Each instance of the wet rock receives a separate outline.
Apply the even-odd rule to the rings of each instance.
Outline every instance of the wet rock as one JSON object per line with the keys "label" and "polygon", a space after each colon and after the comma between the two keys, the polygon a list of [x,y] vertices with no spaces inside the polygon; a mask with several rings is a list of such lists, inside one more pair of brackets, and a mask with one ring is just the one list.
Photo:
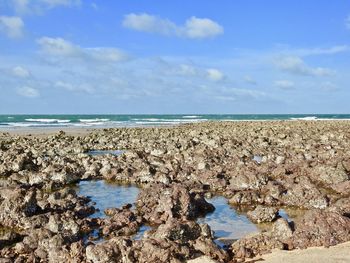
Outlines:
{"label": "wet rock", "polygon": [[307,212],[301,220],[296,226],[295,232],[293,233],[292,240],[293,246],[296,248],[304,248],[312,246],[332,246],[342,242],[349,241],[350,239],[350,218],[342,216],[342,215],[336,212],[332,212],[316,210],[312,210]]}
{"label": "wet rock", "polygon": [[194,251],[187,246],[182,246],[173,241],[168,241],[164,239],[146,239],[135,242],[134,247],[134,258],[138,260],[136,261],[141,263],[156,262],[165,262],[178,263],[183,262],[187,259],[189,259],[194,255]]}
{"label": "wet rock", "polygon": [[98,263],[108,263],[131,262],[135,262],[131,253],[130,248],[132,244],[131,240],[122,238],[114,238],[102,243],[94,245],[88,245],[86,248],[86,257],[89,262]]}
{"label": "wet rock", "polygon": [[180,184],[173,184],[171,187],[160,184],[153,184],[142,190],[138,197],[137,206],[139,210],[148,222],[158,224],[172,218],[177,218],[192,219],[205,214],[214,210],[214,206],[208,203],[204,198],[203,194],[195,193],[191,193],[188,188]]}
{"label": "wet rock", "polygon": [[218,262],[227,262],[229,258],[227,252],[223,250],[218,248],[218,247],[211,239],[207,239],[203,237],[200,237],[195,241],[194,248],[210,258],[215,260]]}
{"label": "wet rock", "polygon": [[111,237],[112,236],[129,236],[135,234],[138,230],[142,222],[142,218],[130,210],[130,205],[125,207],[121,209],[114,208],[108,209],[105,212],[109,217],[101,220],[102,232],[103,236]]}
{"label": "wet rock", "polygon": [[200,225],[192,221],[188,221],[178,222],[178,221],[174,219],[170,219],[164,224],[159,226],[153,235],[156,238],[165,238],[169,239],[173,241],[176,241],[182,244],[187,242],[191,240],[195,240],[201,236],[202,230]]}
{"label": "wet rock", "polygon": [[278,208],[272,207],[264,207],[260,205],[258,205],[253,211],[249,211],[247,214],[248,218],[252,221],[256,223],[272,222],[273,221],[277,218],[278,214]]}
{"label": "wet rock", "polygon": [[269,234],[262,233],[253,236],[244,238],[237,241],[232,244],[230,248],[233,254],[235,259],[251,258],[261,254],[265,254],[271,252],[272,249],[285,249],[286,245],[280,241],[274,238]]}
{"label": "wet rock", "polygon": [[229,204],[234,205],[253,205],[257,203],[260,204],[258,203],[262,204],[264,201],[264,199],[260,197],[260,195],[256,192],[248,191],[244,191],[246,192],[239,192],[233,195],[229,200]]}

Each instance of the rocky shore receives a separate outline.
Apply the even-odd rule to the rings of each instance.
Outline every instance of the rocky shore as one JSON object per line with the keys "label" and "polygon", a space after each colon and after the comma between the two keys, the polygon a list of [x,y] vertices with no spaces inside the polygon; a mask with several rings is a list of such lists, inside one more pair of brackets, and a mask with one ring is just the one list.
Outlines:
{"label": "rocky shore", "polygon": [[[0,133],[0,262],[184,262],[204,256],[218,262],[242,262],[275,249],[290,250],[319,246],[333,246],[350,240],[350,121],[266,121],[262,122],[211,122],[159,128],[127,128],[94,130],[87,134],[71,136],[63,132],[45,136],[19,136],[8,133]],[[229,243],[224,249],[216,245],[214,233],[207,224],[198,224],[197,218],[211,212],[216,208],[205,197],[219,195],[226,197],[230,205],[247,214],[251,221],[266,226],[262,232]],[[106,218],[92,218],[95,208],[88,197],[78,195],[72,186],[82,180],[104,180],[125,184],[137,185],[141,189],[135,204],[106,209]],[[303,209],[301,215],[290,221],[280,217],[278,210],[283,209]],[[93,156],[86,154],[92,150],[124,150],[120,156],[107,155]],[[144,224],[152,227],[139,239],[134,239],[135,235]],[[93,232],[97,232],[102,242],[93,242]]]}

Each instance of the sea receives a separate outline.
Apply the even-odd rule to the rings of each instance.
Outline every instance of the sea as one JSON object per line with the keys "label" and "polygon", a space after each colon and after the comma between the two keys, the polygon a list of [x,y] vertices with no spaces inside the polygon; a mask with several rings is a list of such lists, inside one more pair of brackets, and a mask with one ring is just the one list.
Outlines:
{"label": "sea", "polygon": [[322,120],[350,120],[350,114],[208,114],[193,114],[159,115],[154,114],[150,115],[118,115],[114,114],[112,115],[0,115],[0,129],[5,128],[48,127],[94,127],[98,128],[121,127],[133,127],[154,126],[175,125],[189,123],[194,123],[208,121],[253,121],[276,120],[303,120],[307,121]]}

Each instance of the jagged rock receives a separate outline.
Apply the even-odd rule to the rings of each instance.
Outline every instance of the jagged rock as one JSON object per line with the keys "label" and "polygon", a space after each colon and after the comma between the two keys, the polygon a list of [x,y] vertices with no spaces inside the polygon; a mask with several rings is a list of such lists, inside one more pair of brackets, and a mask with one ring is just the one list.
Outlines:
{"label": "jagged rock", "polygon": [[302,219],[297,225],[292,237],[292,243],[295,248],[305,248],[313,246],[331,246],[343,242],[350,240],[350,218],[342,216],[342,215],[336,212],[332,212],[316,210],[311,210],[306,213]]}
{"label": "jagged rock", "polygon": [[201,215],[203,215],[214,210],[214,207],[205,200],[203,195],[195,193],[190,193],[189,189],[180,184],[173,184],[171,187],[160,184],[153,184],[142,190],[138,197],[137,204],[139,210],[149,223],[159,223],[164,222],[172,218],[178,218],[193,219]]}
{"label": "jagged rock", "polygon": [[272,207],[264,207],[260,205],[258,205],[253,211],[249,211],[247,214],[248,218],[252,221],[256,223],[272,222],[273,221],[277,218],[278,214],[278,208]]}
{"label": "jagged rock", "polygon": [[283,218],[280,218],[275,221],[274,223],[271,232],[272,236],[283,242],[286,241],[292,236],[293,232],[290,225],[287,220]]}

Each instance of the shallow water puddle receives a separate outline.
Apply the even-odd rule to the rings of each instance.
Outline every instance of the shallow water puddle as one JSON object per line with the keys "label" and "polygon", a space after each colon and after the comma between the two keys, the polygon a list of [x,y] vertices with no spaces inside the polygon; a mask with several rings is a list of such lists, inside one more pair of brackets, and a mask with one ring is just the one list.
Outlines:
{"label": "shallow water puddle", "polygon": [[287,212],[283,209],[280,209],[278,213],[280,217],[284,218],[285,219],[289,222],[293,221],[289,216]]}
{"label": "shallow water puddle", "polygon": [[138,240],[142,239],[146,231],[150,230],[153,228],[150,226],[146,225],[142,225],[139,230],[137,234],[133,237],[134,240]]}
{"label": "shallow water puddle", "polygon": [[[137,198],[139,191],[139,189],[135,186],[109,183],[103,180],[99,180],[95,181],[81,181],[78,186],[77,194],[90,197],[91,201],[95,203],[93,206],[99,210],[94,213],[89,217],[96,218],[104,218],[108,217],[103,213],[105,209],[114,207],[119,208],[126,204],[134,204]],[[133,237],[134,240],[140,240],[143,236],[146,231],[151,229],[151,226],[142,225],[139,230]],[[93,240],[92,242],[96,244],[104,241],[104,237],[99,237],[99,233],[98,229],[94,229],[89,235]]]}
{"label": "shallow water puddle", "polygon": [[198,223],[204,223],[208,224],[215,233],[215,237],[219,246],[224,246],[223,240],[236,240],[241,238],[249,234],[254,233],[258,233],[259,231],[258,227],[253,223],[244,215],[238,213],[227,203],[227,199],[223,197],[219,196],[206,200],[215,206],[215,211],[209,214],[203,218],[198,218]]}
{"label": "shallow water puddle", "polygon": [[306,210],[304,209],[292,208],[284,207],[286,208],[281,208],[278,213],[280,217],[281,217],[285,219],[290,223],[293,222],[298,221],[298,219],[305,215]]}
{"label": "shallow water puddle", "polygon": [[86,153],[89,155],[94,156],[98,156],[110,154],[111,155],[118,156],[124,153],[126,151],[120,150],[91,150]]}
{"label": "shallow water puddle", "polygon": [[139,190],[137,187],[128,185],[122,185],[118,184],[108,183],[103,180],[96,181],[81,181],[78,186],[77,194],[90,197],[92,202],[96,202],[95,207],[100,210],[96,212],[90,217],[98,218],[96,217],[103,218],[107,216],[103,213],[105,209],[114,207],[119,208],[126,204],[132,204],[136,201]]}
{"label": "shallow water puddle", "polygon": [[262,156],[258,155],[254,155],[252,159],[254,161],[259,164],[262,162],[263,158]]}

